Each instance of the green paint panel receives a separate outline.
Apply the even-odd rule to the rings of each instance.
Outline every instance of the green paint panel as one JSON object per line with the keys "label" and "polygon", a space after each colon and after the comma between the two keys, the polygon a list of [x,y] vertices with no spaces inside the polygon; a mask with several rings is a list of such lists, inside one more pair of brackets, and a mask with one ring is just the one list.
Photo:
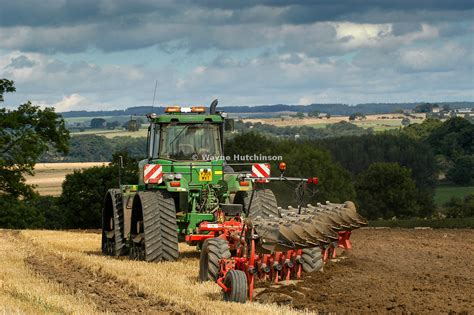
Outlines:
{"label": "green paint panel", "polygon": [[180,234],[192,234],[202,221],[210,221],[210,222],[214,221],[214,215],[209,213],[188,213],[182,216],[178,216],[177,219],[180,230]]}

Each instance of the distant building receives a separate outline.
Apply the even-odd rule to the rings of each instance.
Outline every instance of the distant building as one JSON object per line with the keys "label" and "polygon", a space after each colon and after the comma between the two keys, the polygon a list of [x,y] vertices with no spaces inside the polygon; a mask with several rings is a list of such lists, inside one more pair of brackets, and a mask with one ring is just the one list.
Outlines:
{"label": "distant building", "polygon": [[433,106],[431,110],[432,113],[439,113],[441,109],[439,106]]}
{"label": "distant building", "polygon": [[472,109],[470,108],[460,108],[462,109],[457,109],[456,112],[462,114],[468,114],[472,113]]}
{"label": "distant building", "polygon": [[454,115],[458,117],[464,117],[469,116],[467,117],[474,116],[474,113],[472,108],[460,108],[462,109],[457,109],[454,111]]}

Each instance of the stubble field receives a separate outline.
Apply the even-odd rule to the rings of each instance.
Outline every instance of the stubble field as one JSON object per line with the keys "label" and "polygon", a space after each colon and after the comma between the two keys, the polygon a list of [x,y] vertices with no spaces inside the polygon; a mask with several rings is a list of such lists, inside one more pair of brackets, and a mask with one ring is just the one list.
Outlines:
{"label": "stubble field", "polygon": [[35,190],[41,195],[59,196],[62,191],[62,184],[67,174],[70,174],[77,170],[98,166],[108,165],[108,162],[78,162],[76,163],[39,163],[35,165],[35,176],[26,176],[26,183],[30,185],[35,185]]}
{"label": "stubble field", "polygon": [[44,231],[26,230],[22,231],[0,230],[1,269],[0,274],[0,313],[77,313],[84,314],[109,312],[118,313],[142,312],[155,313],[180,313],[287,314],[305,312],[369,313],[470,313],[474,312],[474,271],[471,264],[474,259],[474,230],[438,230],[364,229],[353,232],[353,250],[349,253],[342,253],[339,259],[328,263],[324,272],[305,275],[301,281],[279,286],[260,283],[256,292],[255,301],[244,305],[221,302],[219,286],[211,282],[201,283],[197,280],[199,256],[195,249],[180,243],[181,256],[177,262],[147,263],[118,258],[100,256],[100,234],[74,231]]}

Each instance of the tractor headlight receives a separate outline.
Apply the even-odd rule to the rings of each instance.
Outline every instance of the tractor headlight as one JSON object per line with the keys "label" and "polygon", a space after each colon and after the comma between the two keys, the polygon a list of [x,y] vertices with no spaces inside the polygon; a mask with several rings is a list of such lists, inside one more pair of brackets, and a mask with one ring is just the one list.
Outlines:
{"label": "tractor headlight", "polygon": [[182,178],[182,174],[180,173],[176,174],[175,174],[174,178],[178,180],[181,180]]}

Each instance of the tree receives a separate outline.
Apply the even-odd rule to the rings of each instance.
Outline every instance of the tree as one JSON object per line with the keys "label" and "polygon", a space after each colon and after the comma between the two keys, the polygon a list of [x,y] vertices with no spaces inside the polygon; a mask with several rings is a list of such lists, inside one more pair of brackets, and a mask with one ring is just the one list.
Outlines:
{"label": "tree", "polygon": [[118,121],[114,121],[112,122],[107,122],[106,124],[106,128],[108,129],[112,129],[113,131],[116,127],[120,126],[120,123]]}
{"label": "tree", "polygon": [[123,155],[124,165],[124,170],[122,170],[122,184],[135,184],[137,181],[137,160],[129,157],[127,153],[115,153],[112,162],[109,166],[97,167],[76,171],[72,174],[68,174],[62,186],[63,190],[60,199],[60,203],[66,214],[68,225],[74,228],[99,228],[101,224],[101,211],[104,197],[107,190],[111,188],[118,187],[119,161],[119,155]]}
{"label": "tree", "polygon": [[449,170],[447,174],[447,178],[456,184],[466,186],[470,185],[474,178],[474,155],[466,155],[460,157],[455,160],[455,165]]}
{"label": "tree", "polygon": [[349,120],[352,121],[358,119],[362,120],[367,118],[366,117],[363,113],[357,112],[358,113],[354,113],[349,116]]}
{"label": "tree", "polygon": [[[281,155],[288,166],[286,176],[305,177],[318,177],[320,181],[318,187],[318,192],[305,201],[313,203],[329,200],[336,202],[343,202],[347,200],[352,200],[355,196],[355,191],[351,179],[350,174],[339,165],[332,160],[330,154],[326,150],[316,147],[311,143],[306,141],[298,142],[290,140],[279,140],[254,133],[246,133],[248,134],[239,135],[227,141],[225,145],[226,151],[226,155],[232,157],[238,154],[241,156],[259,154],[268,156]],[[280,206],[295,205],[295,185],[277,182],[271,182],[269,187],[274,191]],[[272,176],[279,176],[278,161],[271,161],[271,172]],[[237,165],[236,170],[249,170],[249,166],[242,166],[240,169]],[[241,163],[244,161],[235,161]]]}
{"label": "tree", "polygon": [[11,92],[15,92],[16,90],[14,86],[14,82],[10,80],[6,79],[0,79],[0,102],[2,102],[4,101],[3,96],[5,93]]}
{"label": "tree", "polygon": [[401,123],[403,126],[407,126],[410,125],[410,119],[405,117],[405,118],[402,119]]}
{"label": "tree", "polygon": [[429,145],[411,138],[399,133],[395,134],[382,133],[380,134],[344,137],[314,141],[314,145],[325,148],[330,151],[334,159],[353,174],[357,175],[366,170],[371,164],[379,162],[396,163],[412,170],[412,176],[419,188],[434,188],[436,181],[436,175],[437,167],[435,158]]}
{"label": "tree", "polygon": [[93,118],[90,122],[90,127],[96,129],[104,128],[104,126],[106,122],[106,120],[102,118]]}
{"label": "tree", "polygon": [[113,139],[108,139],[102,136],[94,135],[79,135],[71,138],[70,144],[70,152],[66,159],[68,161],[98,161],[110,161],[113,152],[112,143]]}
{"label": "tree", "polygon": [[432,111],[433,107],[438,107],[438,105],[434,104],[427,103],[418,105],[414,108],[414,112],[417,113],[427,113]]}
{"label": "tree", "polygon": [[431,118],[427,118],[429,119],[426,119],[420,124],[415,123],[408,126],[402,129],[402,133],[414,139],[421,140],[425,140],[431,135],[432,131],[436,129],[442,125],[443,124],[440,120]]}
{"label": "tree", "polygon": [[[20,196],[28,197],[32,195],[32,190],[30,186],[26,185],[24,176],[25,174],[32,175],[35,163],[44,152],[50,149],[54,149],[60,152],[67,153],[68,147],[69,133],[65,127],[64,121],[61,116],[55,113],[53,108],[48,108],[42,109],[28,102],[13,110],[4,108],[0,108],[0,194],[8,194],[16,198]],[[0,82],[0,92],[11,92],[15,90],[13,82],[3,78]],[[1,98],[3,101],[3,95],[0,93]]]}
{"label": "tree", "polygon": [[311,110],[308,114],[308,117],[318,117],[320,113],[320,111],[316,110],[312,111]]}
{"label": "tree", "polygon": [[444,204],[446,216],[449,218],[461,218],[474,217],[474,193],[472,193],[466,196],[465,196],[464,200],[456,197],[451,198],[451,200],[445,204]]}
{"label": "tree", "polygon": [[453,160],[464,155],[470,155],[474,154],[474,125],[465,119],[460,117],[454,117],[447,120],[441,125],[432,131],[427,140],[427,141],[433,149],[435,153],[444,155]]}
{"label": "tree", "polygon": [[417,189],[415,183],[411,178],[411,174],[410,170],[395,163],[374,163],[357,177],[356,188],[357,200],[361,213],[370,219],[400,217],[413,217],[418,215],[419,206],[417,203]]}

